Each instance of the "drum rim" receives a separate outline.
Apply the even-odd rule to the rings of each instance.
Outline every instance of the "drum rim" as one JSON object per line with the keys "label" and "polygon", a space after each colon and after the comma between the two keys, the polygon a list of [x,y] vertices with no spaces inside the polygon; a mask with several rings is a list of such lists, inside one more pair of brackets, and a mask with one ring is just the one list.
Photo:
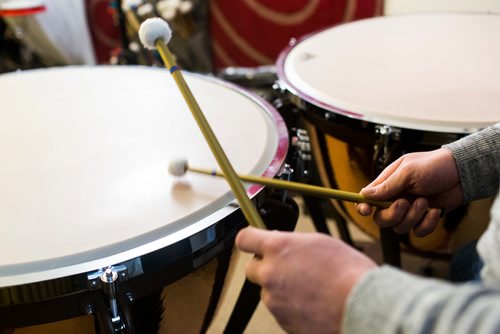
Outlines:
{"label": "drum rim", "polygon": [[341,23],[320,29],[290,41],[288,46],[281,51],[276,61],[277,73],[278,78],[282,85],[289,93],[294,95],[301,99],[305,103],[339,115],[364,122],[369,122],[373,124],[386,125],[393,127],[405,128],[410,130],[463,134],[470,134],[478,131],[487,126],[479,127],[476,126],[464,127],[456,125],[445,125],[447,124],[436,125],[421,123],[419,128],[414,128],[412,123],[408,121],[396,120],[381,116],[372,116],[344,109],[324,102],[306,93],[295,84],[291,82],[285,72],[285,64],[290,53],[303,42],[323,32],[334,29],[340,26],[363,23],[371,21],[398,19],[402,17],[415,17],[444,16],[448,17],[457,16],[481,16],[496,17],[500,18],[500,15],[469,12],[438,12],[436,13],[414,13],[398,15],[382,16],[368,18],[350,22]]}
{"label": "drum rim", "polygon": [[[125,241],[119,242],[119,246],[114,245],[115,252],[106,251],[106,246],[85,253],[84,260],[70,261],[77,255],[73,255],[55,259],[51,259],[0,266],[2,274],[0,278],[0,288],[32,283],[66,277],[96,270],[119,263],[131,260],[158,250],[185,239],[214,225],[238,209],[234,196],[229,191],[217,200],[227,201],[226,205],[203,217],[192,224],[183,224],[185,220],[192,220],[202,213],[195,212],[172,223],[172,228],[179,224],[186,225],[172,233],[166,230],[161,237],[155,236],[160,231],[156,230],[145,233],[142,239],[148,239],[148,242],[127,246]],[[273,177],[279,174],[285,162],[289,143],[288,130],[283,119],[276,109],[268,102],[256,94],[242,87],[212,76],[182,71],[188,76],[194,77],[218,86],[230,89],[255,104],[260,110],[268,115],[272,121],[277,134],[277,146],[271,161],[261,174],[267,177]],[[85,65],[83,66],[66,66],[47,69],[43,68],[25,71],[31,73],[35,72],[71,69],[116,69],[121,67],[105,65]],[[263,190],[264,186],[252,185],[247,188],[247,193],[253,199]],[[127,69],[154,71],[162,71],[164,70],[143,66],[127,66]],[[102,252],[102,256],[98,257],[93,256],[97,251]],[[17,73],[6,73],[1,76],[13,76]]]}
{"label": "drum rim", "polygon": [[24,16],[42,13],[46,11],[46,8],[43,1],[37,0],[26,0],[23,2],[18,2],[20,1],[14,2],[0,3],[0,17],[4,16],[7,17]]}

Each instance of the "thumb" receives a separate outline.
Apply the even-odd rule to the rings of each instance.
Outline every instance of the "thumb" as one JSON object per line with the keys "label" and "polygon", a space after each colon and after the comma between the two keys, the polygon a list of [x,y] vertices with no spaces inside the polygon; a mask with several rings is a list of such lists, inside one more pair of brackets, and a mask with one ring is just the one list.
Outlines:
{"label": "thumb", "polygon": [[405,191],[408,186],[407,185],[408,176],[398,170],[397,170],[384,179],[380,179],[382,176],[382,174],[377,178],[378,182],[373,182],[369,185],[361,190],[360,194],[368,198],[379,200],[384,200],[395,197]]}

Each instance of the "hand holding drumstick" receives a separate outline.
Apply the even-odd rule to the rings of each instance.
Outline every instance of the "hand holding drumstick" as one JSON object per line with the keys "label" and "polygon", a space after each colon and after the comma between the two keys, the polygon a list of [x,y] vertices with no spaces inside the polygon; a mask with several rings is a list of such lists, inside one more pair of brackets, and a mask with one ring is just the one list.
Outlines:
{"label": "hand holding drumstick", "polygon": [[[241,181],[263,185],[286,190],[295,191],[300,193],[309,195],[336,199],[358,203],[368,203],[372,205],[384,208],[388,208],[392,202],[373,200],[356,193],[344,191],[306,184],[258,176],[237,174],[237,176]],[[224,177],[223,173],[213,170],[193,167],[188,164],[187,160],[180,159],[172,162],[169,166],[169,173],[175,176],[182,176],[188,171],[194,172],[196,173],[220,177]]]}
{"label": "hand holding drumstick", "polygon": [[[382,209],[391,207],[393,202],[380,200],[368,197],[361,194],[318,186],[289,181],[281,180],[259,176],[236,174],[241,181],[263,185],[279,189],[294,191],[303,194],[357,203],[369,204]],[[170,175],[178,176],[182,176],[188,171],[208,175],[220,177],[224,177],[224,174],[215,170],[193,167],[188,164],[187,160],[180,159],[170,163],[169,168]],[[442,215],[442,209],[427,208],[427,212],[433,210],[438,212],[438,215]],[[371,213],[371,208],[363,206],[363,209],[370,211],[367,214]]]}
{"label": "hand holding drumstick", "polygon": [[[382,227],[392,227],[395,232],[402,234],[407,233],[413,229],[416,236],[422,237],[432,232],[436,226],[442,213],[439,208],[444,208],[447,212],[457,207],[464,202],[464,195],[460,185],[457,167],[452,152],[445,148],[441,148],[430,152],[420,152],[404,155],[390,165],[371,183],[361,190],[360,194],[373,200],[382,200],[390,198],[398,198],[386,209],[376,211],[374,215],[375,222]],[[362,215],[369,215],[373,212],[369,204],[358,204],[356,210]],[[411,203],[405,196],[418,197]]]}
{"label": "hand holding drumstick", "polygon": [[[245,269],[248,279],[262,287],[262,299],[284,329],[291,332],[340,332],[343,316],[347,311],[348,297],[359,283],[372,272],[379,271],[375,263],[368,257],[337,239],[314,233],[303,233],[269,232],[248,228],[239,232],[235,243],[240,250],[259,255],[250,260]],[[392,164],[375,180],[362,190],[361,194],[372,200],[385,200],[391,198],[399,198],[386,208],[379,207],[373,216],[381,226],[391,226],[399,232],[408,232],[412,227],[417,235],[423,235],[430,232],[435,226],[440,215],[440,209],[428,209],[430,204],[451,209],[463,203],[463,193],[460,188],[457,169],[454,158],[447,149],[441,149],[424,153],[414,153],[404,156]],[[364,215],[372,214],[372,206],[365,203],[357,205],[357,211]],[[412,203],[401,197],[408,194],[420,196]]]}
{"label": "hand holding drumstick", "polygon": [[[256,254],[247,265],[246,274],[249,279],[262,287],[262,300],[285,330],[289,332],[315,333],[364,332],[371,330],[377,332],[400,332],[402,328],[417,332],[428,331],[431,326],[458,331],[464,328],[459,325],[471,324],[471,328],[491,324],[487,332],[498,333],[498,308],[500,297],[495,289],[490,289],[478,284],[454,285],[409,275],[386,266],[378,268],[368,257],[337,239],[314,233],[291,233],[263,231],[247,228],[239,232],[235,243],[240,250]],[[498,192],[498,145],[499,125],[465,138],[457,144],[428,152],[406,154],[386,168],[376,180],[362,190],[361,194],[372,199],[382,200],[390,198],[398,198],[388,208],[376,210],[374,217],[378,224],[392,227],[401,232],[413,229],[418,236],[428,233],[435,227],[439,213],[437,209],[426,210],[432,205],[450,210],[476,196],[490,196]],[[498,285],[498,278],[495,271],[486,269],[498,268],[498,228],[500,213],[497,199],[492,210],[494,228],[485,231],[485,253],[483,275],[489,282]],[[364,216],[372,212],[371,205],[359,204],[356,209]],[[478,183],[475,174],[478,170],[484,179],[480,183],[482,189],[470,188],[471,184]],[[412,203],[405,199],[408,194],[416,198]],[[469,186],[466,193],[461,188]],[[391,312],[402,309],[406,312]]]}

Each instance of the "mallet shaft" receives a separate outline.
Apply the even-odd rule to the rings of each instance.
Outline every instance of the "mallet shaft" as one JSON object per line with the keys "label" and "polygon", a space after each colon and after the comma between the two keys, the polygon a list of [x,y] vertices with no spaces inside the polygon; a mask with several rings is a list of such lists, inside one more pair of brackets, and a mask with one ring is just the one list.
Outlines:
{"label": "mallet shaft", "polygon": [[249,198],[243,186],[211,128],[187,84],[184,79],[180,70],[178,70],[174,57],[170,52],[163,38],[157,38],[155,44],[167,68],[171,73],[189,108],[219,165],[226,177],[232,191],[239,203],[245,217],[250,225],[260,228],[265,229],[266,227],[261,217],[253,204]]}
{"label": "mallet shaft", "polygon": [[[300,193],[346,201],[358,203],[367,203],[382,208],[386,208],[390,206],[392,202],[384,201],[380,201],[369,199],[357,193],[353,192],[344,191],[306,184],[295,182],[257,176],[236,174],[241,181],[264,185],[281,189],[296,191]],[[224,177],[223,173],[216,171],[188,166],[188,170],[193,172],[215,176]]]}

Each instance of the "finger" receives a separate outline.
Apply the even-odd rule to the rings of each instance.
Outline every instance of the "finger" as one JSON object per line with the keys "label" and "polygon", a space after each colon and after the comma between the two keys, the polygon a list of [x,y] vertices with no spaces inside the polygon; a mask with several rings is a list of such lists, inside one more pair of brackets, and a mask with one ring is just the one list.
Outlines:
{"label": "finger", "polygon": [[448,212],[456,208],[464,202],[464,198],[463,191],[460,185],[457,185],[448,190],[447,191],[431,197],[429,199],[433,207],[439,208],[443,208],[447,212]]}
{"label": "finger", "polygon": [[368,204],[364,203],[357,203],[355,206],[356,211],[361,215],[363,216],[367,216],[371,215],[372,211],[372,206]]}
{"label": "finger", "polygon": [[369,198],[383,200],[395,197],[403,192],[408,186],[411,175],[398,167],[400,166],[398,164],[396,170],[394,170],[391,168],[387,171],[385,170],[381,173],[380,182],[377,182],[375,185],[366,187],[360,191],[361,195]]}
{"label": "finger", "polygon": [[428,201],[423,198],[418,198],[413,202],[407,211],[400,223],[394,226],[393,229],[396,233],[404,234],[408,233],[414,226],[418,225],[427,213],[428,205]]}
{"label": "finger", "polygon": [[251,227],[248,227],[241,230],[237,235],[235,242],[236,247],[242,251],[255,254],[258,256],[263,256],[263,243],[266,238],[269,231],[264,230]]}
{"label": "finger", "polygon": [[410,203],[405,199],[398,199],[392,203],[390,207],[386,209],[380,209],[375,212],[374,217],[375,222],[382,228],[386,227],[390,227],[399,224],[402,220],[410,207]]}
{"label": "finger", "polygon": [[441,213],[441,209],[432,208],[434,209],[429,210],[420,223],[415,226],[413,231],[416,236],[419,237],[423,237],[427,235],[433,231],[436,227],[439,221]]}
{"label": "finger", "polygon": [[248,279],[251,282],[258,285],[261,285],[260,270],[262,263],[263,262],[259,259],[254,257],[247,262],[245,272]]}

